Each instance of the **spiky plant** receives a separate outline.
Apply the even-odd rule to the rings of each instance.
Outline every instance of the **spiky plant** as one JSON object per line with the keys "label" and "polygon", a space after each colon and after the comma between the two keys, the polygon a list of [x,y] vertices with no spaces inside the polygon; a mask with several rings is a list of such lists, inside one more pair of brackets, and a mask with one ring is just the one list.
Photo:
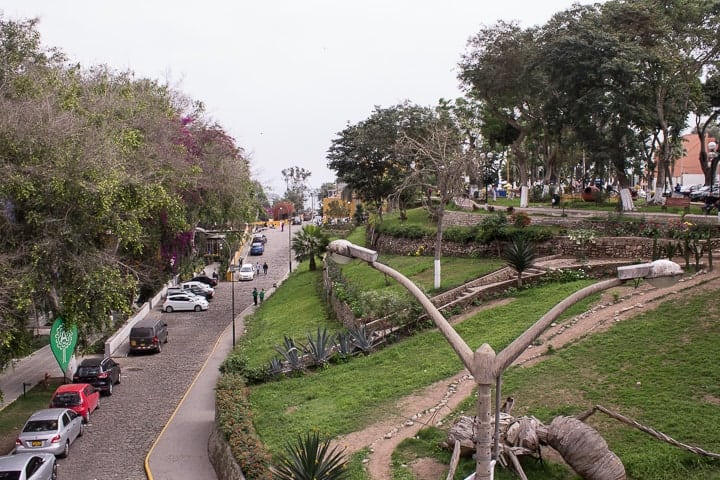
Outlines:
{"label": "spiky plant", "polygon": [[518,288],[522,287],[522,272],[531,267],[535,259],[535,250],[531,243],[523,237],[515,236],[505,249],[502,256],[509,266],[517,272],[517,284]]}
{"label": "spiky plant", "polygon": [[332,339],[332,337],[327,333],[327,329],[318,327],[316,335],[314,339],[310,334],[307,334],[308,344],[303,348],[311,357],[314,364],[319,367],[326,365],[330,360],[334,353]]}
{"label": "spiky plant", "polygon": [[293,371],[298,371],[303,370],[303,365],[300,350],[295,344],[294,340],[284,335],[284,346],[275,346],[276,351],[281,354],[284,359]]}
{"label": "spiky plant", "polygon": [[337,447],[330,449],[330,439],[321,441],[318,432],[312,432],[302,436],[298,435],[295,444],[287,443],[285,449],[285,453],[281,456],[278,467],[271,467],[273,480],[339,480],[348,478],[348,473],[345,466],[346,460]]}

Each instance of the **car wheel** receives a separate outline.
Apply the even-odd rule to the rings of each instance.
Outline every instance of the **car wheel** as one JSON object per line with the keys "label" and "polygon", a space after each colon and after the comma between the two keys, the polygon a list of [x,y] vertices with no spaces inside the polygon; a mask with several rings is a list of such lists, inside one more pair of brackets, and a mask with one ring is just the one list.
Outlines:
{"label": "car wheel", "polygon": [[[66,441],[62,452],[60,455],[61,458],[67,458],[69,454],[69,448],[70,446],[69,441]],[[81,430],[82,432],[82,428],[81,426]]]}
{"label": "car wheel", "polygon": [[111,396],[113,392],[113,385],[112,381],[110,381],[108,386],[107,393],[108,396]]}
{"label": "car wheel", "polygon": [[[90,413],[89,408],[83,416],[83,423],[86,424],[90,422]],[[80,431],[80,432],[78,436],[81,436],[82,432],[82,427]]]}
{"label": "car wheel", "polygon": [[[81,423],[81,425],[80,429],[78,433],[78,437],[80,437],[84,435],[85,424]],[[67,444],[67,448],[69,449],[69,441]],[[88,417],[89,419],[89,415],[88,413]]]}
{"label": "car wheel", "polygon": [[202,309],[200,305],[196,305],[194,308],[194,309],[196,312],[200,312]]}
{"label": "car wheel", "polygon": [[116,384],[120,384],[121,383],[120,374],[119,372],[118,374]]}
{"label": "car wheel", "polygon": [[57,468],[57,464],[53,459],[53,463],[51,475],[50,479],[53,480],[57,480],[58,478]]}
{"label": "car wheel", "polygon": [[174,312],[173,311],[173,307],[169,306],[167,306],[165,310],[165,312],[170,313]]}

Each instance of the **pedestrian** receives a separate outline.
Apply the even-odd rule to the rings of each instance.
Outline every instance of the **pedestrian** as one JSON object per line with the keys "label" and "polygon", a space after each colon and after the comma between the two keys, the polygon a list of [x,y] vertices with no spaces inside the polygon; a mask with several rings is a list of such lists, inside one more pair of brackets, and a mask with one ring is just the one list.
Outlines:
{"label": "pedestrian", "polygon": [[254,305],[258,305],[258,296],[259,294],[257,289],[256,286],[253,290],[252,294],[254,303]]}
{"label": "pedestrian", "polygon": [[282,222],[281,225],[281,232],[285,231],[284,230],[284,222]]}
{"label": "pedestrian", "polygon": [[258,261],[256,264],[256,274],[259,276],[260,275],[261,267]]}
{"label": "pedestrian", "polygon": [[268,267],[267,263],[265,261],[262,268],[263,268],[264,275],[267,275]]}
{"label": "pedestrian", "polygon": [[261,305],[262,304],[264,300],[265,292],[264,288],[263,287],[259,293],[259,297]]}

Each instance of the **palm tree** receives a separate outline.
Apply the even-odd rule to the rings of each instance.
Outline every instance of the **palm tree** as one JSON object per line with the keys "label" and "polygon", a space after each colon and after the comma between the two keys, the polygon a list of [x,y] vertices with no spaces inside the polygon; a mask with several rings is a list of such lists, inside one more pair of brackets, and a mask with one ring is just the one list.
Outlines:
{"label": "palm tree", "polygon": [[309,270],[313,271],[317,269],[316,258],[321,259],[327,249],[329,243],[329,239],[321,227],[314,225],[306,225],[293,238],[292,243],[292,247],[295,253],[295,259],[299,262],[309,259]]}
{"label": "palm tree", "polygon": [[517,272],[517,286],[522,288],[522,272],[531,267],[535,259],[536,253],[531,243],[525,237],[517,236],[512,239],[512,241],[504,250],[502,257],[508,264],[512,268]]}
{"label": "palm tree", "polygon": [[321,442],[317,432],[308,433],[303,437],[298,436],[295,446],[287,443],[285,455],[280,460],[280,466],[272,468],[273,480],[340,480],[348,477],[348,472],[345,466],[346,461],[337,447],[330,449],[330,439]]}

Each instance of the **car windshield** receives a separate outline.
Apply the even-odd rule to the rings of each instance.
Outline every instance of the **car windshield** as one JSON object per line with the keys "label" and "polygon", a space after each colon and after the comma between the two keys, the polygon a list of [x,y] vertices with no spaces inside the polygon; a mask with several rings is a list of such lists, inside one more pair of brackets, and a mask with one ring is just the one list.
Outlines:
{"label": "car windshield", "polygon": [[151,328],[149,328],[137,327],[132,330],[131,335],[132,336],[145,337],[152,336],[153,332]]}
{"label": "car windshield", "polygon": [[62,407],[79,406],[81,403],[80,397],[77,393],[73,392],[67,392],[58,394],[53,398],[52,403],[52,407]]}
{"label": "car windshield", "polygon": [[243,266],[240,271],[243,272],[251,272],[253,271],[253,267],[251,266]]}
{"label": "car windshield", "polygon": [[0,471],[0,480],[19,480],[21,472],[19,471]]}
{"label": "car windshield", "polygon": [[81,376],[92,376],[97,374],[101,371],[100,370],[99,366],[80,366],[78,370],[78,375]]}
{"label": "car windshield", "polygon": [[58,423],[57,420],[33,420],[35,421],[30,421],[24,426],[23,432],[37,432],[56,431],[58,427]]}

